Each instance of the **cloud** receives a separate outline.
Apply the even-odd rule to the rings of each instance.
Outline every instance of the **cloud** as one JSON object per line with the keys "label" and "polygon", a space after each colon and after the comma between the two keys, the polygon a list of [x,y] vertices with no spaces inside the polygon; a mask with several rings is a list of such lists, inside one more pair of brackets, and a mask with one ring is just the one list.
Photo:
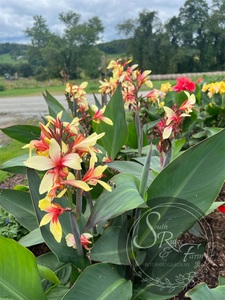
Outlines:
{"label": "cloud", "polygon": [[30,0],[8,0],[10,1],[0,0],[1,7],[0,14],[0,42],[13,42],[24,43],[29,41],[25,37],[23,32],[27,27],[29,28],[33,26],[33,16],[38,15],[42,15],[47,21],[50,30],[59,34],[63,34],[63,26],[58,18],[59,13],[71,10],[81,14],[83,20],[87,20],[87,19],[97,15],[102,21],[105,28],[104,34],[104,41],[108,41],[120,38],[116,32],[115,27],[118,23],[130,18],[134,18],[138,17],[138,13],[145,8],[149,9],[151,11],[155,10],[159,11],[159,16],[162,22],[163,22],[175,15],[178,15],[180,6],[184,4],[186,0],[170,0],[169,2],[165,0],[155,0],[151,1],[147,0],[138,1],[130,0],[85,0],[79,1],[75,0],[60,0],[56,1],[50,0],[40,0],[36,1]]}

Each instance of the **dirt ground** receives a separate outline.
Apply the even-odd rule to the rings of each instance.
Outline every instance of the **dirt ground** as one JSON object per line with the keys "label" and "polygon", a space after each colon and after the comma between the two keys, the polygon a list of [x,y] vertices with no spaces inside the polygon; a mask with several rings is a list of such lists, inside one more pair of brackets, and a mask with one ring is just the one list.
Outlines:
{"label": "dirt ground", "polygon": [[[208,224],[210,229],[206,228],[206,230],[210,230],[207,235],[209,238],[208,242],[206,246],[206,251],[199,268],[194,278],[186,288],[185,290],[175,297],[171,298],[171,300],[178,300],[191,299],[184,296],[189,289],[191,289],[197,284],[201,282],[205,282],[210,288],[215,288],[218,284],[218,275],[225,277],[225,213],[221,213],[217,210],[215,210],[205,218]],[[19,175],[17,174],[7,181],[3,182],[4,188],[12,189],[19,184],[23,184],[26,175]],[[31,247],[30,250],[37,256],[50,251],[48,247],[43,242],[43,244]],[[188,243],[196,242],[198,238],[187,232],[181,238],[182,241]],[[219,194],[216,201],[225,201],[225,183]]]}

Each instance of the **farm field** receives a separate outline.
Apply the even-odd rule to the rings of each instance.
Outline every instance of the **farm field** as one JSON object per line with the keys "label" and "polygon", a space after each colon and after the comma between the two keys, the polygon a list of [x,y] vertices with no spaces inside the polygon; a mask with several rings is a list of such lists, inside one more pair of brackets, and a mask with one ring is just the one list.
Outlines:
{"label": "farm field", "polygon": [[[7,90],[0,91],[0,98],[11,97],[34,96],[41,96],[46,88],[51,94],[56,95],[60,95],[64,94],[65,85],[62,81],[58,79],[54,79],[46,81],[41,82],[34,79],[26,79],[22,78],[15,81],[5,80],[0,76],[0,86],[3,82]],[[83,78],[85,79],[73,80],[69,81],[78,85],[85,81],[89,82],[86,90],[87,93],[97,93],[99,90],[99,79],[89,79]],[[173,86],[176,82],[176,80],[163,80],[161,81],[153,81],[153,89],[160,89],[161,84],[169,82]],[[150,89],[145,85],[141,87],[141,90],[146,91]],[[216,81],[218,78],[218,76],[209,76],[210,79]],[[192,77],[192,80],[195,81],[199,78],[196,77]]]}
{"label": "farm field", "polygon": [[25,59],[21,58],[22,59],[13,60],[10,55],[11,54],[7,53],[5,54],[1,54],[0,57],[0,63],[10,63],[15,64],[22,63],[26,63],[29,62]]}

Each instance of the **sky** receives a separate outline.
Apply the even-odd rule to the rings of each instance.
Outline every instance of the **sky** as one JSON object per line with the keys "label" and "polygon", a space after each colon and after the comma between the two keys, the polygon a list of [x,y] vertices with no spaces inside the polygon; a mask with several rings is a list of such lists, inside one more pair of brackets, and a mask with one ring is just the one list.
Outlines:
{"label": "sky", "polygon": [[146,8],[150,11],[154,10],[159,12],[159,18],[163,23],[175,15],[179,15],[179,9],[185,2],[185,0],[102,0],[35,0],[0,0],[0,43],[10,42],[11,43],[19,43],[28,44],[30,40],[24,37],[24,29],[33,27],[33,16],[38,15],[42,15],[47,21],[50,31],[62,35],[64,29],[58,18],[59,13],[63,12],[65,13],[71,10],[81,14],[83,22],[84,21],[97,15],[100,18],[105,28],[102,37],[102,43],[116,39],[125,38],[124,36],[119,36],[115,28],[117,24],[127,19],[138,17],[139,12]]}

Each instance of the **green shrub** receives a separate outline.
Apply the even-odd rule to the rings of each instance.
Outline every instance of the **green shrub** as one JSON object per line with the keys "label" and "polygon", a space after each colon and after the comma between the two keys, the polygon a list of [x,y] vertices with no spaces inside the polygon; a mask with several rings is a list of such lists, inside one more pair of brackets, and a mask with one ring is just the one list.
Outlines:
{"label": "green shrub", "polygon": [[6,237],[9,238],[14,239],[17,241],[27,234],[29,231],[26,229],[15,220],[14,216],[5,211],[4,209],[0,207],[0,236]]}
{"label": "green shrub", "polygon": [[0,91],[5,91],[6,90],[6,86],[4,82],[0,82]]}

